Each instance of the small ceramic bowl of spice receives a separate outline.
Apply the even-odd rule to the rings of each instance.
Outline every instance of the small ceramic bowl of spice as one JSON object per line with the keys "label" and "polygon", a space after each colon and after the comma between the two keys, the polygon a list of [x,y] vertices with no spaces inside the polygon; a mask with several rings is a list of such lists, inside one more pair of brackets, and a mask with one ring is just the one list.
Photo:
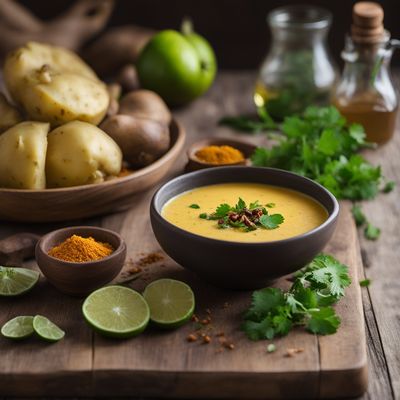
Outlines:
{"label": "small ceramic bowl of spice", "polygon": [[76,226],[53,231],[43,236],[36,245],[35,255],[39,268],[52,285],[62,292],[71,295],[82,296],[108,283],[117,276],[123,266],[126,256],[126,244],[119,234],[107,229],[90,226]]}
{"label": "small ceramic bowl of spice", "polygon": [[191,145],[188,151],[188,155],[189,161],[185,170],[189,172],[206,168],[221,166],[248,165],[250,164],[249,158],[257,147],[254,145],[244,141],[234,139],[222,138],[211,138],[198,141]]}

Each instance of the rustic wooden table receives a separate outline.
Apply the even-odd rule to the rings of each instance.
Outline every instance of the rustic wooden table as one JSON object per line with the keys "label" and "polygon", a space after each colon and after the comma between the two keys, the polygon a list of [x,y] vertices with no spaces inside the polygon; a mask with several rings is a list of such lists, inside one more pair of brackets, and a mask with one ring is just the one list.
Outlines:
{"label": "rustic wooden table", "polygon": [[[399,190],[398,185],[392,193],[380,196],[373,201],[365,203],[363,207],[372,222],[382,228],[381,238],[376,242],[366,241],[360,231],[360,238],[365,274],[372,282],[369,288],[362,289],[363,295],[369,363],[369,390],[361,399],[378,399],[387,400],[400,398],[400,343],[398,339],[400,328],[400,314],[396,306],[400,299],[400,283],[397,279],[400,262],[400,232],[398,226],[400,219],[400,203],[396,200]],[[175,112],[176,117],[182,122],[188,133],[187,145],[199,138],[212,135],[223,136],[238,136],[260,144],[264,139],[262,135],[251,136],[234,133],[226,127],[217,127],[217,121],[223,116],[228,114],[235,115],[254,111],[251,98],[251,93],[255,76],[254,72],[224,72],[219,75],[215,84],[209,93],[187,107]],[[384,175],[400,184],[400,139],[398,131],[394,139],[387,145],[374,151],[367,152],[367,157],[372,161],[382,166]],[[1,223],[0,228],[0,238],[19,231],[26,231],[27,227],[20,224]],[[45,225],[38,230],[48,231],[53,226]],[[99,223],[100,219],[94,219],[85,222],[95,224]],[[182,167],[185,161],[183,156],[177,167]]]}
{"label": "rustic wooden table", "polygon": [[[400,203],[398,199],[400,189],[400,114],[397,123],[397,130],[392,141],[376,150],[366,152],[366,156],[371,162],[381,165],[383,174],[397,184],[395,190],[389,194],[383,194],[371,202],[364,202],[363,207],[371,222],[382,228],[381,238],[375,242],[366,240],[361,231],[359,232],[365,275],[372,282],[369,288],[363,289],[363,300],[365,317],[369,367],[369,390],[361,399],[381,400],[400,399],[400,343],[399,339],[400,325],[400,281],[399,277],[400,259]],[[215,134],[225,136],[232,134],[229,129],[221,127],[216,128],[216,124],[220,117],[228,114],[233,115],[254,111],[252,103],[252,92],[255,76],[253,72],[220,73],[215,85],[208,94],[194,103],[188,108],[177,113],[177,116],[187,128],[189,135],[189,142],[195,137]],[[398,84],[400,81],[400,71],[396,71],[395,77]],[[251,139],[246,134],[240,136]]]}

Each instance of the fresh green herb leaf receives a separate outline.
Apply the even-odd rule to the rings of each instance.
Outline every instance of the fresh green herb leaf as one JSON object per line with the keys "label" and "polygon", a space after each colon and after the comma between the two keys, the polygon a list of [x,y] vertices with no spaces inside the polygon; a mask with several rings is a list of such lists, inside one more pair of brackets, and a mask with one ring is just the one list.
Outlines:
{"label": "fresh green herb leaf", "polygon": [[323,307],[317,310],[310,310],[309,312],[310,318],[307,323],[306,329],[313,333],[323,335],[332,334],[336,332],[340,324],[340,318],[336,315],[335,310],[331,307]]}
{"label": "fresh green herb leaf", "polygon": [[266,206],[268,208],[273,208],[277,205],[274,203],[267,203]]}
{"label": "fresh green herb leaf", "polygon": [[203,219],[207,219],[208,217],[207,213],[201,213],[200,215],[199,213],[199,218]]}
{"label": "fresh green herb leaf", "polygon": [[382,191],[385,193],[389,193],[389,192],[393,191],[393,190],[395,186],[396,185],[394,181],[387,181]]}
{"label": "fresh green herb leaf", "polygon": [[257,200],[254,202],[250,203],[249,208],[249,210],[253,210],[254,209],[259,208],[262,206],[260,205],[258,200]]}
{"label": "fresh green herb leaf", "polygon": [[371,280],[369,279],[363,279],[365,280],[361,280],[359,283],[361,287],[369,287],[371,283]]}
{"label": "fresh green herb leaf", "polygon": [[368,221],[366,228],[365,226],[364,233],[365,237],[369,240],[377,240],[379,237],[381,232],[380,228],[374,226],[370,223]]}
{"label": "fresh green herb leaf", "polygon": [[235,212],[240,213],[244,211],[244,210],[247,206],[245,202],[242,198],[239,197],[238,203],[235,205],[234,210]]}
{"label": "fresh green herb leaf", "polygon": [[228,212],[231,211],[231,207],[228,204],[224,203],[225,204],[220,204],[217,208],[214,214],[215,217],[220,218],[221,218],[227,215]]}
{"label": "fresh green herb leaf", "polygon": [[276,351],[276,345],[272,343],[268,345],[266,349],[267,353],[272,353]]}
{"label": "fresh green herb leaf", "polygon": [[367,220],[364,214],[361,209],[361,206],[356,204],[354,204],[351,211],[354,218],[355,222],[357,226],[361,226],[365,224]]}
{"label": "fresh green herb leaf", "polygon": [[191,204],[189,207],[193,209],[200,209],[200,206],[197,204]]}
{"label": "fresh green herb leaf", "polygon": [[274,229],[284,222],[284,217],[280,214],[275,214],[271,215],[262,215],[259,220],[261,225],[265,228],[268,229]]}
{"label": "fresh green herb leaf", "polygon": [[298,272],[296,276],[303,284],[308,283],[311,289],[316,290],[318,294],[326,296],[333,296],[337,300],[344,295],[344,289],[350,285],[351,280],[348,274],[348,268],[333,257],[325,254],[320,254],[313,259],[306,267]]}
{"label": "fresh green herb leaf", "polygon": [[284,294],[282,290],[278,288],[265,288],[260,290],[254,291],[252,297],[252,303],[245,317],[254,320],[260,321],[271,311],[281,306],[285,306],[285,298]]}
{"label": "fresh green herb leaf", "polygon": [[250,340],[272,339],[277,336],[283,336],[289,333],[294,325],[303,325],[310,332],[323,335],[335,333],[340,324],[340,320],[331,305],[337,302],[344,294],[344,290],[351,282],[347,267],[331,256],[320,254],[309,264],[305,268],[295,275],[295,279],[289,291],[285,292],[278,288],[266,288],[253,292],[251,305],[245,314],[242,329]]}

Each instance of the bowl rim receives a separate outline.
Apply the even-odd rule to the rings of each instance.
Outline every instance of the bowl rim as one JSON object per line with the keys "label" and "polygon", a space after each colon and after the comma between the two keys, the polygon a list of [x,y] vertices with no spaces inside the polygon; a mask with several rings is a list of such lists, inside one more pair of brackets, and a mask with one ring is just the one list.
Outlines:
{"label": "bowl rim", "polygon": [[[120,234],[112,230],[105,228],[94,226],[90,226],[80,225],[78,226],[71,226],[54,230],[47,233],[40,238],[36,245],[36,250],[49,259],[55,262],[60,266],[73,266],[78,267],[82,265],[87,266],[92,264],[97,265],[105,261],[107,261],[121,254],[126,248],[126,244],[124,240]],[[52,256],[44,249],[44,243],[50,238],[55,235],[59,233],[66,232],[71,232],[68,238],[74,234],[81,229],[86,229],[90,231],[104,232],[116,238],[118,242],[118,247],[109,255],[100,259],[96,260],[80,262],[75,262],[63,260]],[[95,235],[89,235],[93,237]]]}
{"label": "bowl rim", "polygon": [[159,168],[164,163],[165,159],[172,157],[177,152],[178,152],[184,143],[186,135],[185,131],[181,123],[177,120],[173,118],[170,125],[170,132],[173,126],[176,131],[176,139],[166,153],[149,165],[141,168],[125,176],[119,177],[102,182],[82,185],[54,188],[48,188],[36,190],[28,189],[4,188],[0,187],[0,193],[19,193],[23,194],[27,193],[32,194],[51,194],[83,190],[90,188],[96,189],[102,187],[119,183],[124,183],[130,180],[147,174]]}
{"label": "bowl rim", "polygon": [[[311,179],[292,172],[277,168],[245,166],[223,166],[219,167],[200,170],[177,176],[163,184],[153,195],[150,206],[150,214],[156,217],[162,223],[166,224],[169,228],[179,234],[187,234],[191,239],[200,241],[208,244],[217,243],[233,247],[269,247],[278,245],[282,245],[293,242],[297,240],[304,239],[315,234],[336,221],[339,214],[340,208],[339,203],[335,196],[327,189],[317,182]],[[161,193],[169,186],[179,181],[189,179],[196,175],[203,174],[211,174],[221,170],[244,169],[262,170],[266,172],[271,171],[278,171],[298,179],[304,180],[312,184],[327,194],[333,204],[333,209],[331,213],[328,212],[328,218],[320,225],[313,229],[302,234],[287,238],[273,241],[253,242],[240,242],[211,238],[193,233],[178,227],[167,220],[163,217],[156,207],[156,203]],[[295,189],[292,189],[310,197],[317,201],[314,197]],[[285,188],[285,186],[275,185],[271,186],[276,186]],[[209,185],[218,184],[219,183],[213,183]]]}

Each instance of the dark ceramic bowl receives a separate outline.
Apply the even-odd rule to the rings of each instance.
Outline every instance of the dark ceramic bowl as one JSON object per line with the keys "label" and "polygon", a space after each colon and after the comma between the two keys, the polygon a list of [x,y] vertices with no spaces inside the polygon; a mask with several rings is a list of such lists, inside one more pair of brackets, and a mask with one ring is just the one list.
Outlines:
{"label": "dark ceramic bowl", "polygon": [[[64,293],[78,296],[82,296],[106,284],[116,277],[122,268],[126,257],[126,244],[120,235],[110,230],[102,228],[90,226],[78,226],[60,229],[50,232],[41,238],[37,244],[35,252],[36,260],[41,271],[51,284]],[[99,260],[79,263],[64,261],[48,255],[49,250],[74,234],[84,237],[92,237],[97,241],[110,243],[114,249],[111,255]]]}
{"label": "dark ceramic bowl", "polygon": [[[152,227],[158,241],[166,253],[183,267],[193,271],[206,281],[223,288],[248,290],[263,287],[276,278],[292,273],[302,267],[323,249],[333,234],[339,211],[339,204],[333,195],[318,183],[293,173],[278,169],[249,167],[219,167],[194,172],[180,176],[164,184],[155,194],[152,200],[150,212]],[[329,217],[323,224],[308,232],[288,239],[269,242],[245,243],[226,241],[208,238],[194,234],[179,228],[164,219],[161,215],[161,210],[167,201],[183,192],[202,186],[230,182],[263,183],[296,190],[313,198],[322,204],[328,212]]]}

